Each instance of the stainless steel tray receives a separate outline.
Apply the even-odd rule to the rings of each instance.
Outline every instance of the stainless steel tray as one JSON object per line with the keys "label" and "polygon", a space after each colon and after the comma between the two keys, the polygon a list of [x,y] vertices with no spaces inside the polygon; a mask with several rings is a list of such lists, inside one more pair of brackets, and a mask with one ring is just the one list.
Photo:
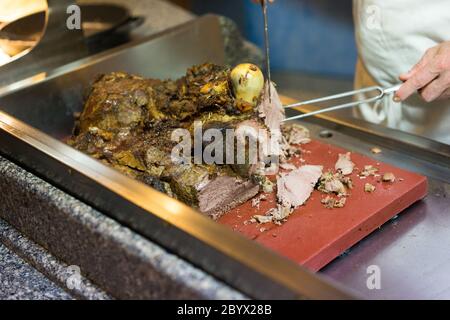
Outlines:
{"label": "stainless steel tray", "polygon": [[149,77],[164,78],[181,76],[189,66],[207,61],[224,64],[224,42],[218,18],[214,16],[205,16],[187,24],[103,54],[75,62],[55,70],[51,74],[39,75],[7,87],[0,94],[0,148],[1,153],[78,198],[86,202],[134,230],[168,249],[250,296],[256,298],[346,298],[351,296],[338,287],[306,271],[294,263],[285,259],[228,229],[215,223],[184,204],[156,191],[141,183],[129,178],[64,144],[61,139],[70,135],[74,123],[73,112],[81,111],[84,92],[96,74],[120,70]]}
{"label": "stainless steel tray", "polygon": [[[100,73],[121,70],[150,77],[165,78],[176,77],[184,73],[186,68],[194,64],[209,61],[221,64],[224,60],[224,43],[218,19],[213,16],[205,16],[190,23],[103,54],[69,64],[48,74],[38,75],[0,90],[0,135],[0,149],[1,153],[139,233],[158,243],[229,284],[254,298],[349,298],[349,294],[338,285],[330,282],[319,275],[313,275],[296,264],[213,222],[185,205],[125,176],[59,141],[71,133],[74,112],[81,111],[84,91],[95,76]],[[309,118],[307,124],[315,139],[328,140],[332,136],[332,143],[366,154],[370,153],[370,146],[375,145],[382,147],[384,151],[379,159],[398,166],[427,175],[436,186],[448,186],[450,181],[450,147],[425,139],[361,121],[350,121],[324,116]],[[341,280],[337,271],[330,275]],[[343,271],[350,268],[341,261]],[[309,111],[307,106],[300,111]]]}

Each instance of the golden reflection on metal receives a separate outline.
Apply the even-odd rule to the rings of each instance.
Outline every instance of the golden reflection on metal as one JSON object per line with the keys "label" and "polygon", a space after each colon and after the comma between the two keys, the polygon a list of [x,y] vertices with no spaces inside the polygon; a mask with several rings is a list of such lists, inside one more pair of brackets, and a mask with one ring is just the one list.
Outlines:
{"label": "golden reflection on metal", "polygon": [[0,98],[3,94],[23,88],[27,86],[35,84],[46,79],[47,78],[47,74],[46,72],[42,72],[30,77],[25,79],[3,87],[0,87]]}
{"label": "golden reflection on metal", "polygon": [[173,202],[174,201],[169,202],[165,202],[163,201],[162,203],[163,205],[166,209],[167,210],[173,214],[178,215],[182,214],[183,212],[183,207],[179,204],[181,203]]}
{"label": "golden reflection on metal", "polygon": [[0,0],[0,4],[1,8],[0,13],[0,22],[10,22],[27,15],[46,10],[48,7],[46,0]]}
{"label": "golden reflection on metal", "polygon": [[[3,25],[21,18],[38,12],[45,11],[46,15],[45,23],[42,30],[40,30],[40,35],[37,41],[33,41],[30,43],[30,47],[17,53],[13,52],[6,52],[0,48],[0,66],[1,66],[21,58],[30,52],[39,42],[43,33],[46,28],[48,19],[48,6],[46,0],[0,0],[0,27],[4,26]],[[26,43],[30,41],[15,41],[14,42]]]}
{"label": "golden reflection on metal", "polygon": [[11,57],[7,54],[0,48],[0,66],[1,66],[7,63],[11,60]]}

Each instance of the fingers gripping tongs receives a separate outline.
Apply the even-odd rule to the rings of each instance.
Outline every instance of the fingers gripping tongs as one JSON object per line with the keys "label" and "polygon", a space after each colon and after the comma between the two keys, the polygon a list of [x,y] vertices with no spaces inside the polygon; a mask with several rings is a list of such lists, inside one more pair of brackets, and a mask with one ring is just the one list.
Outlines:
{"label": "fingers gripping tongs", "polygon": [[302,114],[287,118],[283,121],[295,120],[319,114],[353,107],[359,105],[367,103],[371,103],[377,101],[381,99],[387,95],[396,92],[400,88],[402,84],[395,85],[397,86],[387,88],[383,88],[379,86],[375,86],[351,91],[329,96],[310,100],[291,104],[283,106],[285,109],[298,107],[306,105],[311,105],[340,99],[357,95],[362,93],[367,94],[373,93],[374,95],[372,97],[365,99],[350,102],[333,106]]}

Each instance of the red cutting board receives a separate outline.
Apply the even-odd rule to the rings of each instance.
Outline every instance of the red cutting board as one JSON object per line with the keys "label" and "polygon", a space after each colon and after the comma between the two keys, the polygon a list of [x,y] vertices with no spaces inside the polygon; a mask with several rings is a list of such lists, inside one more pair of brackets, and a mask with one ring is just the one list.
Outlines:
{"label": "red cutting board", "polygon": [[[220,218],[219,223],[226,225],[276,252],[301,264],[313,271],[317,271],[393,217],[417,201],[425,197],[427,193],[427,181],[426,177],[377,161],[375,154],[373,159],[353,152],[351,158],[356,166],[351,176],[354,186],[344,208],[327,209],[319,201],[326,196],[316,190],[312,194],[306,204],[295,210],[285,223],[279,226],[272,223],[268,224],[244,223],[256,214],[262,215],[276,205],[276,192],[267,195],[267,201],[261,201],[259,209],[251,206],[251,200],[234,209]],[[302,146],[303,151],[301,158],[293,158],[292,163],[298,166],[307,164],[324,166],[324,172],[329,169],[333,169],[338,158],[338,154],[347,152],[346,150],[327,144],[316,141]],[[393,183],[380,182],[380,177],[368,177],[364,179],[360,179],[357,174],[366,165],[372,165],[379,168],[379,173],[392,172],[398,180]],[[365,193],[364,186],[367,182],[376,186],[376,190],[372,193]]]}

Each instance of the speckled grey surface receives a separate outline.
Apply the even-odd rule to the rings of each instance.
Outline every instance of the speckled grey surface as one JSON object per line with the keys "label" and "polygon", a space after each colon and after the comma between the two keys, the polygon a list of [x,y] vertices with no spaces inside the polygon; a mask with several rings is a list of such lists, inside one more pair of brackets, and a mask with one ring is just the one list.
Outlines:
{"label": "speckled grey surface", "polygon": [[0,300],[37,300],[67,300],[72,299],[72,296],[35,269],[5,246],[0,243]]}
{"label": "speckled grey surface", "polygon": [[[22,257],[27,261],[29,268],[34,267],[35,272],[25,272],[21,269],[17,270],[15,274],[34,284],[41,283],[45,285],[43,289],[47,290],[46,282],[54,281],[54,288],[58,285],[66,291],[76,298],[104,300],[112,298],[102,290],[94,285],[91,281],[80,275],[77,266],[72,265],[70,266],[62,262],[57,259],[43,248],[24,236],[18,231],[4,221],[0,219],[0,241],[16,254]],[[39,278],[33,280],[35,273],[44,274],[49,279],[45,280]],[[49,288],[49,293],[57,293],[56,299],[64,299],[56,289]],[[20,287],[16,289],[21,299],[20,293],[28,290],[22,290]],[[43,292],[42,299],[46,297],[47,293]],[[9,267],[10,271],[15,267]],[[3,284],[0,289],[3,288]]]}
{"label": "speckled grey surface", "polygon": [[0,217],[42,246],[68,265],[79,265],[82,274],[116,298],[192,299],[197,298],[222,299],[243,299],[243,295],[160,247],[119,224],[115,221],[40,179],[0,156],[0,195]]}

